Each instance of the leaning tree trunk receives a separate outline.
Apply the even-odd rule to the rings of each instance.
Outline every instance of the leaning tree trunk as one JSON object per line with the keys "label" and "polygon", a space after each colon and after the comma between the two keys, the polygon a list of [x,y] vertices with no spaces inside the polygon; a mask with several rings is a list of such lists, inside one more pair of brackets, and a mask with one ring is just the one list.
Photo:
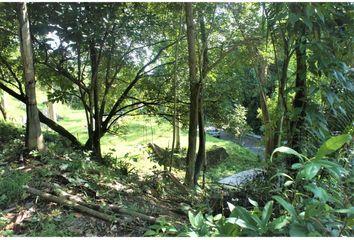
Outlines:
{"label": "leaning tree trunk", "polygon": [[189,122],[188,145],[186,160],[186,166],[185,184],[191,188],[194,184],[194,175],[196,156],[197,124],[198,126],[198,110],[199,88],[199,83],[197,79],[197,66],[195,44],[195,33],[193,19],[193,13],[192,4],[192,2],[185,3],[186,20],[187,28],[188,56],[189,54],[189,69],[190,91],[190,101]]}
{"label": "leaning tree trunk", "polygon": [[20,26],[20,39],[21,53],[23,64],[25,83],[26,88],[25,89],[27,98],[26,101],[26,112],[27,116],[26,129],[26,147],[30,150],[37,150],[41,151],[45,149],[44,140],[41,130],[36,100],[35,81],[35,76],[33,59],[33,55],[30,31],[30,27],[29,23],[26,3],[18,3],[18,14]]}

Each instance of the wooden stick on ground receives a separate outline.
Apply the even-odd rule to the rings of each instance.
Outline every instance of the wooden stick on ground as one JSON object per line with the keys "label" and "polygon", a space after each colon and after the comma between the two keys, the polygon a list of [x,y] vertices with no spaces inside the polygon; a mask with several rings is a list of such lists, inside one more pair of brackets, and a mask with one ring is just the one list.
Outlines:
{"label": "wooden stick on ground", "polygon": [[[80,198],[74,195],[68,193],[61,189],[59,185],[57,184],[50,184],[46,183],[42,185],[44,185],[53,189],[55,193],[62,197],[64,197],[72,201],[87,207],[90,208],[97,210],[103,210],[102,207],[96,204],[83,202]],[[156,222],[156,218],[151,216],[146,215],[117,205],[111,204],[107,207],[111,210],[117,213],[128,215],[135,217],[138,217],[143,220],[147,221],[151,223],[155,223]]]}
{"label": "wooden stick on ground", "polygon": [[86,213],[97,218],[99,218],[109,222],[115,222],[114,217],[97,211],[81,205],[78,203],[72,200],[64,199],[66,198],[57,197],[48,193],[40,191],[40,190],[26,186],[24,186],[25,190],[30,193],[41,197],[44,199],[64,205],[70,207],[83,213]]}
{"label": "wooden stick on ground", "polygon": [[173,174],[167,171],[162,171],[161,174],[166,176],[170,178],[181,191],[187,194],[189,193],[189,191],[187,187],[181,183],[180,182]]}

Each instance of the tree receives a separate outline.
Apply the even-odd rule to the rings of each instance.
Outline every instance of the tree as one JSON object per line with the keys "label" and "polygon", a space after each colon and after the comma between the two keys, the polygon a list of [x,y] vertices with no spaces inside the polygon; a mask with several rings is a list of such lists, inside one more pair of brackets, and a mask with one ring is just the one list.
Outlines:
{"label": "tree", "polygon": [[0,93],[0,111],[2,114],[5,121],[7,120],[7,117],[6,106],[4,93],[1,90]]}
{"label": "tree", "polygon": [[26,89],[26,113],[27,117],[26,128],[26,147],[30,150],[37,150],[41,151],[45,150],[44,139],[43,135],[41,131],[39,117],[37,108],[36,97],[36,87],[33,57],[32,45],[30,31],[30,27],[28,18],[27,7],[26,3],[20,3],[18,6],[18,13],[20,28],[20,32],[21,54],[23,62],[24,76]]}
{"label": "tree", "polygon": [[193,8],[192,3],[185,3],[186,21],[187,30],[188,52],[189,73],[190,89],[190,99],[189,122],[188,143],[188,147],[186,160],[187,166],[185,178],[185,184],[191,188],[194,184],[194,178],[196,155],[196,142],[197,136],[198,116],[198,112],[199,90],[200,86],[199,82],[197,78],[197,62],[195,46],[195,32],[194,21]]}

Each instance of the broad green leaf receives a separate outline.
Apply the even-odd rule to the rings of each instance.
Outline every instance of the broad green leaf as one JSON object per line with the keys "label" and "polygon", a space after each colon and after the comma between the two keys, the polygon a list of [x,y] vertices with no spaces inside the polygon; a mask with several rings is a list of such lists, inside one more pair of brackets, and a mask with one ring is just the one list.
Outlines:
{"label": "broad green leaf", "polygon": [[216,221],[220,220],[222,218],[222,214],[216,214],[218,215],[214,216],[213,220]]}
{"label": "broad green leaf", "polygon": [[321,202],[325,202],[324,203],[328,201],[330,197],[326,190],[322,188],[317,186],[314,184],[309,184],[303,187],[305,188],[305,189],[313,193],[315,198],[318,198]]}
{"label": "broad green leaf", "polygon": [[294,218],[297,218],[297,214],[295,208],[291,205],[293,204],[291,204],[285,200],[280,196],[273,196],[272,198],[276,200],[284,209],[288,211],[290,215]]}
{"label": "broad green leaf", "polygon": [[252,217],[251,213],[244,208],[242,207],[235,207],[235,209],[231,212],[230,217],[237,217],[243,220],[250,230],[252,228],[257,228],[257,221]]}
{"label": "broad green leaf", "polygon": [[303,166],[303,164],[301,163],[295,163],[290,167],[295,170],[298,169],[302,168]]}
{"label": "broad green leaf", "polygon": [[257,227],[252,225],[248,223],[242,219],[238,219],[235,221],[235,225],[236,224],[241,227],[244,228],[249,229],[255,231],[257,231]]}
{"label": "broad green leaf", "polygon": [[298,223],[292,223],[290,226],[289,232],[291,237],[306,237],[307,235],[308,230],[307,229],[305,226]]}
{"label": "broad green leaf", "polygon": [[273,211],[273,201],[268,201],[270,202],[267,202],[262,212],[262,225],[265,226],[268,222]]}
{"label": "broad green leaf", "polygon": [[284,153],[297,156],[299,158],[303,161],[303,158],[304,156],[296,151],[288,147],[282,146],[277,148],[273,151],[273,152],[270,159],[270,162],[272,162],[273,155],[277,152]]}
{"label": "broad green leaf", "polygon": [[335,210],[335,212],[342,213],[346,213],[352,215],[354,215],[354,207],[352,207],[345,209],[341,209]]}
{"label": "broad green leaf", "polygon": [[149,230],[145,232],[144,235],[145,236],[152,236],[157,235],[157,232],[156,232],[152,230]]}
{"label": "broad green leaf", "polygon": [[310,180],[315,177],[321,168],[321,165],[313,161],[314,162],[308,162],[302,170],[298,173],[298,177],[300,178],[304,178],[306,180]]}
{"label": "broad green leaf", "polygon": [[227,204],[229,208],[230,212],[232,212],[234,210],[235,206],[231,203],[227,202]]}
{"label": "broad green leaf", "polygon": [[249,198],[248,197],[248,201],[255,207],[258,207],[258,203],[255,201]]}
{"label": "broad green leaf", "polygon": [[323,144],[318,151],[315,156],[315,159],[320,159],[327,155],[328,155],[336,151],[341,148],[344,144],[352,139],[351,135],[347,134],[343,134],[338,136],[332,137]]}
{"label": "broad green leaf", "polygon": [[289,223],[290,223],[289,217],[285,216],[281,216],[277,218],[273,221],[272,221],[270,225],[273,229],[278,230],[282,229],[284,227]]}

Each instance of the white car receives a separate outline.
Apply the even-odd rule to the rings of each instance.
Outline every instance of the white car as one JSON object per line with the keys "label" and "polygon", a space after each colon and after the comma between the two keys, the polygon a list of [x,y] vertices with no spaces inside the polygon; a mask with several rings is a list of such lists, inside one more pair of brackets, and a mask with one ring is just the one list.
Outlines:
{"label": "white car", "polygon": [[206,128],[205,129],[206,133],[207,133],[212,136],[218,138],[220,138],[221,134],[221,133],[222,132],[214,127],[208,127]]}

